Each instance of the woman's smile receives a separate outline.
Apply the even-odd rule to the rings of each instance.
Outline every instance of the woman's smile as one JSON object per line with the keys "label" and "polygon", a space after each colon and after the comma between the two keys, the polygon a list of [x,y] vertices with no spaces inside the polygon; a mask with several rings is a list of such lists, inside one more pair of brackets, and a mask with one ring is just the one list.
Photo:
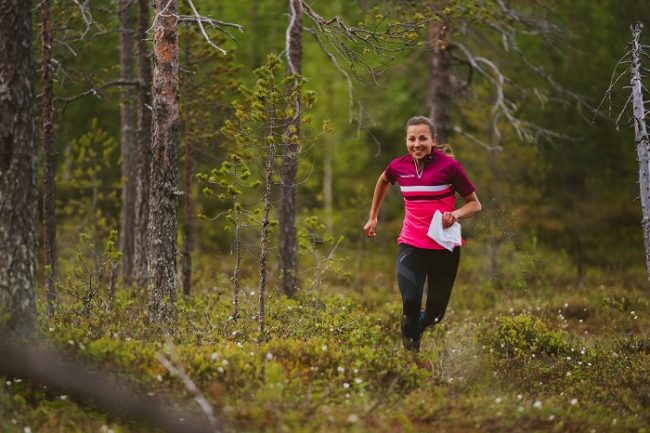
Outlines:
{"label": "woman's smile", "polygon": [[406,139],[406,144],[408,152],[416,159],[419,160],[423,159],[426,155],[430,154],[434,143],[429,127],[426,125],[412,125],[407,128]]}

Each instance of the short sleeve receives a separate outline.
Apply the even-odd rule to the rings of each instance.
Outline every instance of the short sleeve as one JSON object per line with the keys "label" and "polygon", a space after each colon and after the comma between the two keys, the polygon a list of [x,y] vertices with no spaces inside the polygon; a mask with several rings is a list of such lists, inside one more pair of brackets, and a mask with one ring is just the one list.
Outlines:
{"label": "short sleeve", "polygon": [[396,174],[394,168],[394,161],[392,161],[387,167],[384,172],[384,174],[386,178],[390,183],[390,184],[394,185],[396,180]]}
{"label": "short sleeve", "polygon": [[463,197],[464,197],[476,191],[475,185],[471,182],[461,164],[456,161],[455,160],[453,166],[454,172],[451,179],[453,179],[452,184],[455,190]]}

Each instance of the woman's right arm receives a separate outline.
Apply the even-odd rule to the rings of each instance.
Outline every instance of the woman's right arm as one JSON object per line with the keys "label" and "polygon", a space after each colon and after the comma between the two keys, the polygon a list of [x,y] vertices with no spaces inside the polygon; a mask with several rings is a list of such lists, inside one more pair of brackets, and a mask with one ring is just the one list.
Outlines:
{"label": "woman's right arm", "polygon": [[390,183],[387,179],[383,172],[379,177],[375,187],[370,211],[368,220],[363,229],[367,237],[375,237],[376,235],[375,230],[379,209],[384,198],[388,190]]}

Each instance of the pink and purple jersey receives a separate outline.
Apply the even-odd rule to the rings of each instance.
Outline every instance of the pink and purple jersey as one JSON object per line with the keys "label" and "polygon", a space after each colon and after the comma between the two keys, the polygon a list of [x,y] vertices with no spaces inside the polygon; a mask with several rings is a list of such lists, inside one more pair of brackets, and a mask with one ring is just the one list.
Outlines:
{"label": "pink and purple jersey", "polygon": [[389,164],[384,173],[389,183],[399,185],[404,199],[405,213],[402,229],[396,243],[405,244],[418,248],[439,250],[444,248],[426,235],[434,213],[438,210],[442,212],[455,210],[455,191],[464,197],[475,191],[475,187],[469,179],[461,165],[454,159],[437,150],[433,149],[431,154],[426,157],[421,171],[418,171],[415,161],[410,154],[395,159]]}

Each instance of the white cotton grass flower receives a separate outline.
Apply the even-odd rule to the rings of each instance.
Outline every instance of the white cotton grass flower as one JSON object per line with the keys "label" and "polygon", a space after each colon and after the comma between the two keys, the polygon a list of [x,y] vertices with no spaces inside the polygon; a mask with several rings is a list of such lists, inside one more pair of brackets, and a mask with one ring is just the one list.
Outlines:
{"label": "white cotton grass flower", "polygon": [[345,368],[341,366],[338,366],[337,368],[337,372],[339,373],[343,373],[345,372]]}
{"label": "white cotton grass flower", "polygon": [[350,388],[350,384],[346,382],[344,384],[343,382],[343,387],[344,389],[348,389]]}
{"label": "white cotton grass flower", "polygon": [[570,404],[573,406],[577,405],[578,401],[577,398],[574,398],[570,400]]}
{"label": "white cotton grass flower", "polygon": [[265,359],[269,361],[273,359],[273,354],[271,352],[267,352]]}
{"label": "white cotton grass flower", "polygon": [[357,423],[359,420],[359,416],[353,413],[348,416],[347,421],[349,423]]}
{"label": "white cotton grass flower", "polygon": [[541,409],[542,407],[542,402],[538,400],[536,400],[533,405],[533,407],[537,409]]}
{"label": "white cotton grass flower", "polygon": [[495,401],[496,404],[500,404],[502,402],[502,398],[501,397],[497,397],[495,400]]}
{"label": "white cotton grass flower", "polygon": [[356,384],[360,384],[364,381],[363,380],[359,378],[355,378],[354,381]]}

